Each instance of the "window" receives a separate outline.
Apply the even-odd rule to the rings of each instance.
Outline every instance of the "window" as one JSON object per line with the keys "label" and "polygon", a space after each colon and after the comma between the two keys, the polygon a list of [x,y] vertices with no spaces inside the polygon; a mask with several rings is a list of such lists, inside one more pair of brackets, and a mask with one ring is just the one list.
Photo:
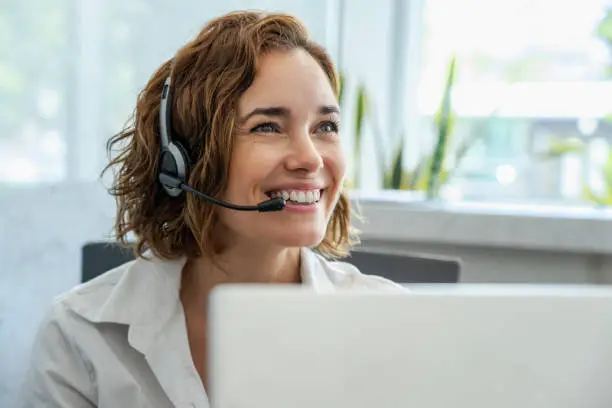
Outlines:
{"label": "window", "polygon": [[109,137],[120,130],[134,109],[138,92],[164,60],[171,58],[178,48],[195,36],[207,20],[232,10],[251,9],[281,10],[296,14],[311,30],[316,40],[326,43],[334,39],[334,29],[337,12],[335,1],[323,3],[324,7],[312,7],[312,0],[227,0],[222,2],[190,1],[159,0],[4,0],[0,8],[0,184],[29,184],[95,180],[106,162],[105,144]]}
{"label": "window", "polygon": [[597,154],[606,143],[592,143],[585,153],[564,156],[558,159],[542,159],[538,154],[549,147],[552,141],[611,139],[611,127],[602,119],[612,112],[612,103],[608,100],[612,86],[608,72],[612,64],[611,52],[597,34],[597,26],[605,16],[609,1],[501,0],[424,0],[421,73],[418,94],[418,109],[424,124],[423,133],[430,142],[433,138],[430,122],[441,95],[446,68],[452,56],[457,57],[457,73],[453,104],[458,120],[452,139],[455,146],[471,137],[474,141],[449,185],[449,191],[459,198],[481,200],[520,199],[580,201],[583,183],[593,184],[597,178],[589,175],[607,155]]}
{"label": "window", "polygon": [[68,84],[70,80],[70,44],[69,9],[66,0],[43,2],[13,0],[0,6],[0,181],[9,182],[57,181],[65,176],[67,114]]}
{"label": "window", "polygon": [[[602,187],[601,164],[607,160],[612,128],[603,118],[612,113],[612,104],[605,99],[612,93],[612,55],[609,44],[597,37],[596,29],[612,5],[612,0],[557,1],[553,0],[378,0],[326,0],[316,9],[310,0],[226,1],[221,4],[188,0],[178,7],[172,0],[6,0],[0,8],[0,183],[32,183],[95,179],[106,161],[105,141],[123,126],[133,109],[136,96],[154,70],[182,44],[194,36],[205,21],[230,10],[256,7],[293,12],[306,22],[316,40],[327,45],[346,77],[343,133],[352,166],[361,168],[361,188],[375,190],[382,186],[381,167],[390,159],[375,152],[382,147],[387,157],[402,134],[406,139],[404,160],[407,170],[431,150],[436,137],[432,116],[438,106],[449,61],[454,55],[457,60],[457,78],[452,100],[457,117],[449,151],[451,155],[468,141],[469,148],[457,165],[444,192],[448,198],[476,200],[561,200],[580,203],[584,184]],[[359,83],[367,87],[373,118],[367,124],[361,158],[355,160],[353,143],[355,98]],[[554,142],[567,142],[575,139],[588,146],[585,151],[545,160],[538,155]]]}

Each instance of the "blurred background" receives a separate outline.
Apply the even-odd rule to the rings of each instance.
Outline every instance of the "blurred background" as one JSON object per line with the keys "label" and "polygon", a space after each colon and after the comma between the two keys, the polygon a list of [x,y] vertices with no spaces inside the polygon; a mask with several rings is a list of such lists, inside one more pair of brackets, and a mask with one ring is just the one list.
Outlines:
{"label": "blurred background", "polygon": [[80,282],[81,247],[87,242],[110,238],[115,206],[98,175],[106,162],[105,140],[121,129],[134,107],[136,96],[154,70],[212,18],[237,8],[292,12],[306,23],[314,39],[326,46],[342,75],[342,136],[351,165],[346,185],[368,222],[359,224],[366,247],[459,256],[463,261],[461,282],[577,283],[608,284],[612,282],[612,16],[612,0],[271,0],[267,1],[227,0],[222,2],[154,0],[2,0],[0,8],[0,406],[7,406],[22,375],[33,335],[51,298]]}

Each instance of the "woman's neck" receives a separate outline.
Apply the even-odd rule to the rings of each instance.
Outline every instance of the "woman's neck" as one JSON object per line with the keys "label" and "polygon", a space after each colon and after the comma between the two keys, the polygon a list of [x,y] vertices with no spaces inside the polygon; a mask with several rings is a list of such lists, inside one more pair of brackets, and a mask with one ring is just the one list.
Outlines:
{"label": "woman's neck", "polygon": [[188,260],[183,270],[183,275],[181,291],[181,298],[185,306],[190,305],[205,312],[209,294],[218,284],[233,283],[301,283],[300,266],[300,248],[264,249],[251,246],[244,249],[236,247],[227,250],[213,259],[206,256]]}

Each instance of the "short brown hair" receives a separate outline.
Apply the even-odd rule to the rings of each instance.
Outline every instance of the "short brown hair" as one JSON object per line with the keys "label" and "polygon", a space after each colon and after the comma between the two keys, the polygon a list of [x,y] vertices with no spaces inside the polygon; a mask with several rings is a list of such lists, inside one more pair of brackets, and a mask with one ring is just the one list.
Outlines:
{"label": "short brown hair", "polygon": [[[106,146],[110,157],[115,149],[118,153],[103,170],[116,169],[114,182],[109,191],[117,200],[117,211],[114,229],[118,241],[127,246],[132,246],[137,256],[142,256],[144,250],[149,249],[157,256],[168,259],[184,256],[191,257],[216,253],[213,232],[217,218],[212,204],[188,193],[175,198],[167,196],[157,181],[157,175],[160,156],[159,117],[161,95],[165,80],[171,73],[173,82],[172,121],[173,130],[189,153],[192,165],[188,177],[188,184],[214,197],[226,187],[232,149],[237,100],[252,83],[256,74],[256,61],[263,54],[276,50],[304,49],[320,64],[337,96],[339,88],[339,80],[331,59],[324,48],[310,40],[307,30],[297,19],[289,15],[252,12],[235,12],[210,21],[195,38],[180,49],[173,59],[167,61],[155,72],[139,95],[135,111],[124,130],[111,138]],[[350,226],[350,203],[346,195],[342,193],[330,219],[324,239],[316,248],[323,255],[333,258],[346,256],[353,242]],[[130,243],[129,234],[134,234],[136,242]]]}

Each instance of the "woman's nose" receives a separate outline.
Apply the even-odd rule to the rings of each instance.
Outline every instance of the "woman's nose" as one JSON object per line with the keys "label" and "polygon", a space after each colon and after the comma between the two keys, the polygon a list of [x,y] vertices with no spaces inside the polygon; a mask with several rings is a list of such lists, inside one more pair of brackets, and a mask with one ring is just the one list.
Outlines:
{"label": "woman's nose", "polygon": [[320,151],[316,147],[310,134],[300,134],[292,138],[291,147],[291,152],[286,163],[288,170],[295,171],[301,171],[309,173],[314,173],[323,167],[323,158]]}

